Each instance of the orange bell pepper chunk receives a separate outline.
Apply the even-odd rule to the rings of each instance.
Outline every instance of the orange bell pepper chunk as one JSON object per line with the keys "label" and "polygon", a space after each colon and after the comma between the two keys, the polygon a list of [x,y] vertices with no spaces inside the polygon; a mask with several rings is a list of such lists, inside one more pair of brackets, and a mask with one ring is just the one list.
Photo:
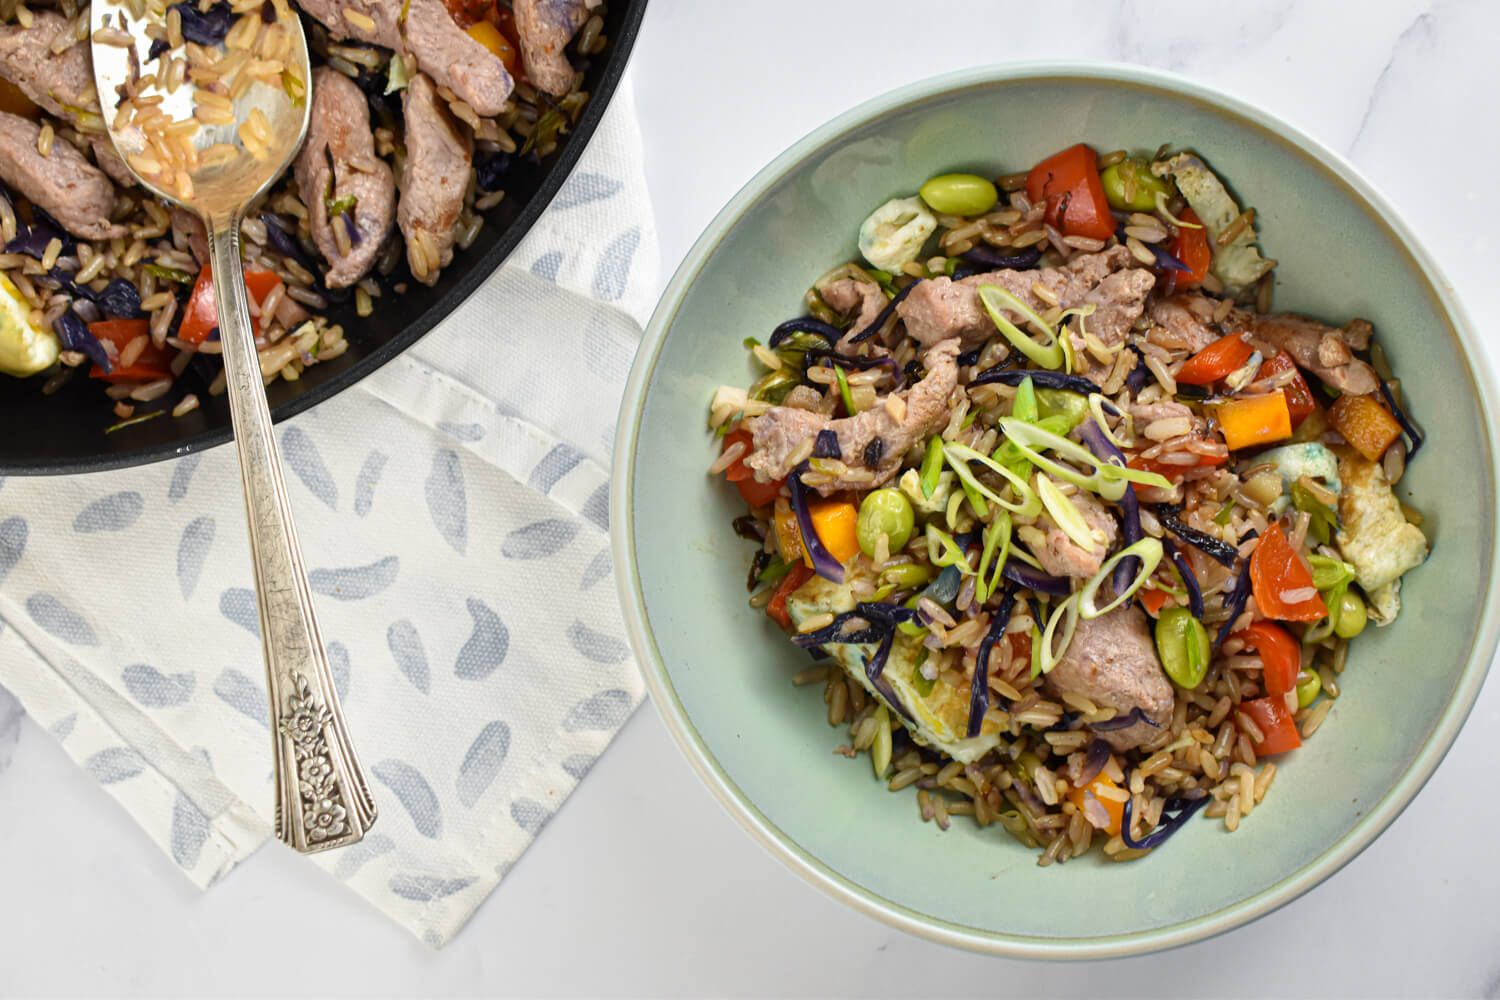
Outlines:
{"label": "orange bell pepper chunk", "polygon": [[1360,396],[1345,395],[1336,400],[1330,409],[1329,418],[1332,427],[1365,458],[1371,461],[1379,461],[1387,449],[1401,434],[1400,424],[1372,395]]}
{"label": "orange bell pepper chunk", "polygon": [[1109,819],[1109,825],[1101,829],[1110,836],[1117,835],[1121,830],[1125,802],[1099,794],[1099,790],[1104,789],[1119,790],[1119,786],[1105,774],[1101,772],[1088,784],[1079,788],[1070,788],[1067,794],[1074,806],[1088,819],[1091,811],[1085,808],[1086,801],[1093,800],[1103,808]]}
{"label": "orange bell pepper chunk", "polygon": [[[857,537],[858,508],[850,500],[834,499],[809,503],[809,510],[814,530],[825,548],[842,564],[846,564],[860,552]],[[812,565],[810,554],[804,552],[804,558],[808,566]]]}
{"label": "orange bell pepper chunk", "polygon": [[1311,572],[1299,553],[1293,549],[1280,523],[1273,523],[1267,529],[1251,556],[1250,573],[1254,598],[1261,613],[1270,618],[1285,621],[1316,621],[1328,616],[1326,604],[1314,586]]}
{"label": "orange bell pepper chunk", "polygon": [[1220,405],[1217,411],[1218,420],[1228,448],[1232,451],[1269,444],[1288,438],[1292,433],[1290,412],[1283,392],[1279,390],[1265,395],[1233,398]]}

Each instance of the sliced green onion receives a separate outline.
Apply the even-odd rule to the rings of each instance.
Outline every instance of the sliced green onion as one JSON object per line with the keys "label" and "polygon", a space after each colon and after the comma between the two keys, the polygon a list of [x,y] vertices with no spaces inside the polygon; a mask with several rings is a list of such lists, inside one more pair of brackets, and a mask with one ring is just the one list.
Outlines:
{"label": "sliced green onion", "polygon": [[1045,473],[1037,473],[1036,478],[1036,490],[1044,508],[1067,537],[1081,548],[1091,552],[1096,550],[1100,543],[1077,507]]}
{"label": "sliced green onion", "polygon": [[1215,524],[1222,526],[1228,525],[1231,521],[1234,508],[1235,509],[1236,503],[1232,499],[1225,502],[1213,518]]}
{"label": "sliced green onion", "polygon": [[1309,531],[1319,544],[1328,545],[1334,533],[1340,529],[1338,515],[1332,508],[1318,500],[1301,482],[1293,482],[1290,488],[1290,494],[1293,505],[1298,511],[1309,514]]}
{"label": "sliced green onion", "polygon": [[1026,377],[1018,386],[1013,402],[1011,415],[1016,419],[1032,422],[1038,420],[1040,416],[1035,388],[1032,377]]}
{"label": "sliced green onion", "polygon": [[[897,628],[902,634],[915,638],[921,636],[929,630],[918,621],[910,621],[897,622]],[[914,595],[905,602],[904,607],[910,610],[915,610],[920,599],[920,595]]]}
{"label": "sliced green onion", "polygon": [[939,567],[956,566],[962,575],[974,575],[974,569],[969,563],[967,555],[952,536],[935,525],[929,523],[926,528],[929,560],[933,565]]}
{"label": "sliced green onion", "polygon": [[1064,326],[1067,319],[1071,317],[1078,317],[1078,332],[1081,339],[1087,336],[1084,320],[1096,310],[1096,305],[1090,303],[1083,306],[1070,308],[1061,313],[1058,319],[1058,341],[1063,353],[1065,373],[1072,374],[1077,368],[1075,350],[1070,337]]}
{"label": "sliced green onion", "polygon": [[[1080,614],[1080,593],[1074,593],[1060,603],[1053,611],[1041,636],[1040,672],[1044,675],[1050,672],[1065,654],[1073,638]],[[1059,623],[1063,624],[1064,629],[1059,648],[1054,649],[1054,639]]]}
{"label": "sliced green onion", "polygon": [[937,488],[944,461],[944,450],[942,438],[938,435],[933,437],[928,444],[926,453],[921,467],[920,478],[921,491],[924,497],[930,499]]}
{"label": "sliced green onion", "polygon": [[966,498],[966,494],[963,490],[950,493],[945,512],[945,522],[951,530],[957,530],[957,520],[963,502]]}
{"label": "sliced green onion", "polygon": [[834,372],[842,401],[848,416],[855,416],[858,411],[855,405],[845,372],[838,366],[834,366]]}
{"label": "sliced green onion", "polygon": [[995,519],[986,526],[983,536],[983,546],[976,581],[976,601],[981,605],[998,589],[1003,569],[1010,552],[1012,529],[1011,517],[1002,509],[996,513]]}
{"label": "sliced green onion", "polygon": [[[1014,294],[997,285],[981,285],[978,290],[980,302],[1001,333],[1020,351],[1039,366],[1054,370],[1062,368],[1066,356],[1057,334],[1042,318]],[[1039,343],[1020,329],[1003,314],[1003,309],[1015,312],[1045,333],[1047,343]]]}
{"label": "sliced green onion", "polygon": [[923,675],[921,668],[927,657],[928,650],[923,646],[917,662],[913,669],[911,681],[919,696],[925,698],[930,695],[936,684],[936,678],[929,679]]}
{"label": "sliced green onion", "polygon": [[389,95],[405,89],[410,83],[411,74],[401,54],[396,54],[391,57],[388,69],[388,82],[384,94]]}
{"label": "sliced green onion", "polygon": [[897,588],[894,583],[887,583],[876,589],[869,597],[869,601],[878,603],[891,595]]}
{"label": "sliced green onion", "polygon": [[[1037,467],[1059,479],[1069,482],[1082,489],[1099,492],[1098,460],[1083,446],[1035,424],[1030,424],[1010,418],[1000,418],[999,425],[1008,442],[1013,444]],[[1044,448],[1090,467],[1094,472],[1087,476],[1040,453]]]}
{"label": "sliced green onion", "polygon": [[1180,229],[1204,229],[1203,225],[1188,222],[1173,215],[1170,211],[1168,205],[1168,197],[1166,191],[1158,191],[1155,195],[1157,215],[1169,222],[1174,226]]}
{"label": "sliced green onion", "polygon": [[1123,495],[1123,488],[1111,494],[1107,487],[1117,483],[1134,483],[1162,489],[1171,489],[1173,484],[1161,474],[1113,464],[1100,462],[1099,473],[1106,486],[1106,490],[1101,490],[1101,494],[1111,499],[1117,499]]}
{"label": "sliced green onion", "polygon": [[1033,625],[1031,629],[1031,677],[1033,680],[1042,675],[1041,644],[1041,633],[1037,626]]}
{"label": "sliced green onion", "polygon": [[336,217],[356,207],[358,202],[358,197],[352,194],[336,198],[325,196],[325,206],[329,217]]}
{"label": "sliced green onion", "polygon": [[104,433],[109,434],[125,428],[145,422],[163,415],[164,410],[158,410],[126,419],[111,425],[105,428]]}
{"label": "sliced green onion", "polygon": [[[1088,397],[1088,406],[1089,412],[1093,417],[1107,440],[1117,447],[1123,449],[1131,446],[1131,442],[1117,437],[1111,429],[1103,409],[1104,405],[1113,405],[1113,403],[1100,393],[1091,393]],[[1123,417],[1122,423],[1133,442],[1133,421],[1128,412],[1122,410]]]}
{"label": "sliced green onion", "polygon": [[752,349],[760,345],[760,341],[756,338],[752,336],[748,336],[742,341],[742,345],[747,349],[754,350]]}
{"label": "sliced green onion", "polygon": [[[1107,560],[1100,569],[1079,591],[1079,609],[1084,619],[1094,619],[1109,613],[1127,602],[1149,579],[1163,557],[1163,548],[1159,539],[1147,537],[1121,550]],[[1140,564],[1136,576],[1128,587],[1103,608],[1095,607],[1095,597],[1102,583],[1111,577],[1115,567],[1123,560],[1131,557],[1139,558]]]}
{"label": "sliced green onion", "polygon": [[191,284],[196,280],[194,275],[184,270],[174,268],[155,262],[149,262],[142,265],[144,273],[150,274],[161,280],[181,284]]}
{"label": "sliced green onion", "polygon": [[791,568],[791,564],[785,561],[778,556],[773,556],[770,562],[757,576],[757,583],[767,584],[779,581],[787,575]]}
{"label": "sliced green onion", "polygon": [[1339,559],[1321,554],[1315,553],[1307,556],[1312,572],[1313,586],[1320,591],[1328,591],[1342,584],[1346,584],[1354,579],[1356,574],[1353,566]]}
{"label": "sliced green onion", "polygon": [[[942,447],[943,455],[960,480],[986,499],[1005,509],[1024,517],[1033,516],[1041,510],[1041,502],[1026,480],[992,458],[967,446],[955,443],[944,443]],[[1007,481],[1015,491],[1018,501],[1014,502],[1006,500],[979,482],[967,464],[976,461]]]}

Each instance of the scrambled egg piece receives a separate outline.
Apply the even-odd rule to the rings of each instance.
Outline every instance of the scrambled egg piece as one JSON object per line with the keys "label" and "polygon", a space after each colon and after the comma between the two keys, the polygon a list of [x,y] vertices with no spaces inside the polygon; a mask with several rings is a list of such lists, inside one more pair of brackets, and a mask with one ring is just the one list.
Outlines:
{"label": "scrambled egg piece", "polygon": [[[999,743],[1001,731],[992,721],[986,724],[977,738],[966,739],[969,711],[969,689],[956,687],[938,677],[924,696],[918,688],[929,683],[920,675],[921,640],[899,632],[882,674],[915,722],[904,720],[908,731],[916,741],[966,764],[981,758]],[[786,610],[795,625],[819,613],[851,611],[855,603],[847,588],[815,576],[789,597]],[[850,675],[875,697],[881,697],[865,675],[865,663],[875,653],[876,645],[829,644],[823,648]]]}
{"label": "scrambled egg piece", "polygon": [[1372,612],[1379,623],[1388,623],[1399,611],[1398,587],[1401,575],[1422,563],[1428,554],[1428,543],[1421,530],[1406,521],[1381,465],[1351,454],[1340,462],[1343,491],[1338,505],[1342,529],[1335,538],[1341,554],[1355,569],[1357,582],[1370,599]]}
{"label": "scrambled egg piece", "polygon": [[900,272],[903,266],[918,257],[928,239],[937,228],[937,220],[918,197],[892,199],[875,210],[860,227],[858,241],[860,252],[873,267],[894,273]]}
{"label": "scrambled egg piece", "polygon": [[0,275],[0,374],[22,377],[33,375],[50,367],[57,361],[59,350],[57,339],[50,331],[40,330],[31,325],[29,318],[30,306],[13,283],[5,275]]}
{"label": "scrambled egg piece", "polygon": [[1262,257],[1255,245],[1256,236],[1253,225],[1247,225],[1225,246],[1218,245],[1218,237],[1231,226],[1241,213],[1240,207],[1221,181],[1200,158],[1191,153],[1179,153],[1163,165],[1153,167],[1153,173],[1170,175],[1184,198],[1199,217],[1211,239],[1212,255],[1211,270],[1231,294],[1237,294],[1254,283],[1275,266],[1275,262]]}

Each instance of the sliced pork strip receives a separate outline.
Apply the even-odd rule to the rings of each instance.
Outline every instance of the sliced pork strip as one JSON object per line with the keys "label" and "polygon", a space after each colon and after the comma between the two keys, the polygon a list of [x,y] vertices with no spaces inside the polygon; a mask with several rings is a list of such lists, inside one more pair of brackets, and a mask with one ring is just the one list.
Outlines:
{"label": "sliced pork strip", "polygon": [[60,31],[71,30],[72,22],[52,11],[36,11],[30,29],[14,25],[0,26],[0,76],[14,85],[29,99],[44,110],[70,123],[89,136],[96,162],[117,184],[128,187],[137,183],[115,151],[112,141],[101,133],[104,127],[94,83],[89,46],[81,42],[72,45],[60,53],[54,53],[50,47]]}
{"label": "sliced pork strip", "polygon": [[590,5],[583,0],[515,0],[513,9],[527,77],[539,89],[558,97],[565,96],[572,88],[575,72],[564,51],[572,38],[588,19]]}
{"label": "sliced pork strip", "polygon": [[1089,548],[1081,547],[1061,529],[1049,515],[1044,515],[1037,524],[1044,536],[1044,545],[1034,552],[1043,569],[1052,575],[1088,578],[1098,572],[1107,552],[1118,536],[1118,526],[1114,518],[1099,500],[1091,494],[1080,492],[1069,498],[1095,536],[1095,543]]}
{"label": "sliced pork strip", "polygon": [[[307,140],[295,163],[295,173],[302,199],[308,210],[313,241],[331,265],[326,281],[330,287],[346,287],[359,281],[369,271],[392,228],[395,204],[395,186],[391,168],[376,156],[365,96],[354,82],[331,68],[321,67],[314,71],[311,119]],[[344,214],[353,219],[357,237],[351,233],[348,255],[340,254],[340,242],[333,230],[334,225],[348,226],[343,217],[330,216],[328,200],[354,199]]]}
{"label": "sliced pork strip", "polygon": [[1344,329],[1335,328],[1311,319],[1291,314],[1254,315],[1245,314],[1252,336],[1286,352],[1300,366],[1312,372],[1326,383],[1342,392],[1361,395],[1378,391],[1378,379],[1371,366],[1352,356],[1351,349],[1361,344],[1368,346],[1371,326],[1363,320],[1354,320]]}
{"label": "sliced pork strip", "polygon": [[400,200],[396,218],[407,245],[408,260],[414,277],[426,284],[436,283],[439,269],[451,262],[455,225],[462,209],[472,163],[473,141],[467,129],[456,121],[425,75],[419,74],[412,78],[403,98],[406,156],[400,180]]}
{"label": "sliced pork strip", "polygon": [[841,478],[818,489],[826,494],[849,488],[868,488],[886,483],[899,472],[904,454],[944,425],[950,417],[949,399],[957,385],[959,342],[954,338],[931,347],[923,358],[927,375],[912,388],[894,394],[904,404],[893,407],[902,415],[899,421],[884,400],[855,416],[835,420],[812,411],[777,406],[749,423],[754,448],[746,463],[761,479],[778,480],[792,472],[794,454],[822,430],[832,430],[838,439],[843,460],[852,470],[868,470],[876,474],[874,484],[857,477]]}
{"label": "sliced pork strip", "polygon": [[[1066,308],[1092,303],[1098,308],[1086,323],[1089,330],[1107,343],[1118,343],[1141,313],[1147,292],[1155,285],[1150,272],[1133,266],[1133,259],[1125,248],[1117,246],[1101,253],[1077,255],[1062,267],[1026,271],[1003,270],[972,276],[955,282],[945,276],[922,282],[896,307],[908,334],[925,346],[950,337],[960,337],[965,348],[978,346],[996,334],[995,326],[978,300],[978,288],[983,285],[1000,285],[1039,313],[1051,307],[1034,293],[1033,285],[1043,286]],[[1128,272],[1118,280],[1104,284],[1116,272]]]}
{"label": "sliced pork strip", "polygon": [[514,83],[503,62],[485,46],[470,36],[454,22],[443,0],[411,0],[402,29],[406,47],[421,69],[440,85],[445,86],[482,116],[494,116],[502,111],[513,89]]}
{"label": "sliced pork strip", "polygon": [[1138,708],[1151,723],[1139,721],[1120,729],[1098,732],[1097,736],[1117,751],[1131,750],[1156,738],[1171,720],[1175,694],[1159,663],[1146,616],[1136,605],[1126,605],[1098,618],[1079,621],[1072,640],[1059,662],[1045,678],[1045,686],[1058,696],[1067,693],[1083,696],[1098,706],[1114,708],[1118,717]]}
{"label": "sliced pork strip", "polygon": [[[353,39],[387,48],[413,59],[434,82],[449,89],[482,116],[494,116],[502,110],[513,88],[513,81],[501,60],[457,25],[443,0],[355,0],[349,3],[337,3],[326,0],[299,0],[299,7],[326,27],[335,39]],[[345,11],[356,14],[352,21]],[[365,18],[375,26],[368,28]]]}
{"label": "sliced pork strip", "polygon": [[878,285],[853,278],[842,278],[830,283],[821,290],[823,301],[831,308],[844,315],[854,314],[854,319],[840,343],[840,350],[849,345],[849,339],[866,329],[876,318],[888,301]]}
{"label": "sliced pork strip", "polygon": [[13,189],[48,212],[68,232],[79,238],[97,240],[126,235],[126,227],[108,222],[115,202],[115,190],[110,180],[70,143],[61,139],[55,140],[48,156],[44,157],[36,149],[41,126],[25,118],[0,111],[0,177]]}
{"label": "sliced pork strip", "polygon": [[1201,295],[1185,293],[1158,300],[1152,303],[1150,311],[1151,319],[1160,326],[1183,347],[1192,353],[1202,350],[1221,336],[1213,327],[1213,318],[1216,302]]}

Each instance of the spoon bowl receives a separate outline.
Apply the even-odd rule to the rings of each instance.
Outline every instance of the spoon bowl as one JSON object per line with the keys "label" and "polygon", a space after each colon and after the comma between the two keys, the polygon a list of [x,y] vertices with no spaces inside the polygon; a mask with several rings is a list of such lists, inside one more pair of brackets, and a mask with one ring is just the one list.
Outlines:
{"label": "spoon bowl", "polygon": [[244,210],[279,178],[298,153],[309,127],[312,70],[301,21],[284,0],[218,6],[205,15],[188,3],[153,13],[143,0],[120,3],[95,0],[91,12],[93,66],[104,122],[122,160],[145,189],[196,214],[205,224],[227,391],[242,476],[271,709],[276,782],[276,835],[301,852],[318,851],[359,842],[375,819],[377,810],[349,738],[318,629],[268,408],[240,256],[239,233]]}

